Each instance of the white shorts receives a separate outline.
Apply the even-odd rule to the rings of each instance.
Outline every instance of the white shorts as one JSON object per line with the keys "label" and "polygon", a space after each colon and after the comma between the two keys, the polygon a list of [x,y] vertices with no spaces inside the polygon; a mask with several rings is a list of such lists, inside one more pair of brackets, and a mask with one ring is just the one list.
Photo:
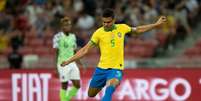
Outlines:
{"label": "white shorts", "polygon": [[59,77],[61,82],[67,82],[69,80],[80,80],[80,73],[79,69],[74,61],[73,63],[71,63],[65,66],[66,67],[61,67],[60,63],[59,65],[58,63],[57,68],[59,73]]}

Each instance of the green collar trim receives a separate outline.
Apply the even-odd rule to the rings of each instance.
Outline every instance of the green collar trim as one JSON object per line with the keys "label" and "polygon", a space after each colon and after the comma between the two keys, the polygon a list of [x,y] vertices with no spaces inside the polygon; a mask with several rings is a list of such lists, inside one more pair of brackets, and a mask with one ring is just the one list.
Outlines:
{"label": "green collar trim", "polygon": [[103,30],[107,32],[110,31],[115,30],[117,28],[115,24],[113,24],[112,27],[107,29],[108,28],[102,27],[105,29]]}
{"label": "green collar trim", "polygon": [[92,45],[97,46],[98,46],[96,42],[95,44],[95,42],[91,40],[89,41]]}

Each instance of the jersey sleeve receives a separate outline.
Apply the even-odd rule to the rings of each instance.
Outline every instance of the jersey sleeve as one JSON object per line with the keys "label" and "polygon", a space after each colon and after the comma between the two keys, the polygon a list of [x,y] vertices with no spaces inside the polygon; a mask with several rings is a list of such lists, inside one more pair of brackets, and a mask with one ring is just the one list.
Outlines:
{"label": "jersey sleeve", "polygon": [[58,44],[59,40],[59,35],[57,33],[53,38],[52,42],[53,40],[53,48],[58,48],[59,46],[59,42]]}
{"label": "jersey sleeve", "polygon": [[95,32],[94,32],[91,38],[90,42],[91,42],[96,45],[98,44],[99,40],[98,31],[97,31]]}
{"label": "jersey sleeve", "polygon": [[128,25],[126,24],[122,24],[122,28],[125,34],[131,32],[132,28]]}

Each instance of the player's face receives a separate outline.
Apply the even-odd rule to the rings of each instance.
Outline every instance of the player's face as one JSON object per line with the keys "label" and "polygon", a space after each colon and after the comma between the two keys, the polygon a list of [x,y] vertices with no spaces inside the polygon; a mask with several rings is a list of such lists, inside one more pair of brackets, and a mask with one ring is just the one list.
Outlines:
{"label": "player's face", "polygon": [[69,22],[62,25],[62,30],[65,32],[70,32],[72,27],[70,20]]}
{"label": "player's face", "polygon": [[112,28],[113,25],[115,21],[112,17],[103,17],[102,19],[103,23],[103,27],[108,29]]}

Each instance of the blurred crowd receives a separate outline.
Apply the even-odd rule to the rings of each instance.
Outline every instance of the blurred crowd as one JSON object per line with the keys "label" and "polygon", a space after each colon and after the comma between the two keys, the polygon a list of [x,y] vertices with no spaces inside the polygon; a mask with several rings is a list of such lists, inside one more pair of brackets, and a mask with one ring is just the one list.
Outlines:
{"label": "blurred crowd", "polygon": [[[94,30],[101,26],[101,14],[104,8],[113,8],[116,14],[116,23],[126,23],[131,26],[135,26],[152,23],[156,21],[160,15],[165,15],[168,19],[168,23],[163,25],[161,28],[143,34],[139,39],[154,40],[158,43],[157,45],[157,49],[162,49],[162,51],[168,50],[174,48],[177,42],[184,40],[187,36],[191,35],[192,31],[200,20],[201,8],[201,0],[0,0],[0,55],[7,54],[9,49],[16,53],[22,48],[26,47],[30,48],[31,43],[29,42],[32,40],[36,40],[35,44],[39,44],[40,42],[46,47],[51,48],[52,37],[56,32],[60,30],[59,25],[59,20],[64,16],[68,16],[72,18],[73,22],[73,30],[76,34],[78,47],[81,47],[86,44]],[[133,40],[133,36],[126,36],[126,43],[130,44],[128,40]],[[35,48],[34,44],[31,48]]]}

